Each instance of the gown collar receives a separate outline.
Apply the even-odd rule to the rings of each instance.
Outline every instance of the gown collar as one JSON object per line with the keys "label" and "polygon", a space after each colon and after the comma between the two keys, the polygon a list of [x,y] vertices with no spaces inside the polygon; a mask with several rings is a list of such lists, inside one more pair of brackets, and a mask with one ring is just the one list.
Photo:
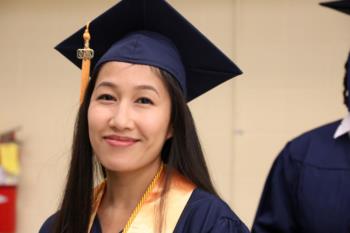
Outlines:
{"label": "gown collar", "polygon": [[334,137],[332,138],[336,139],[345,134],[348,134],[349,138],[350,136],[350,111],[347,116],[343,119],[335,132]]}

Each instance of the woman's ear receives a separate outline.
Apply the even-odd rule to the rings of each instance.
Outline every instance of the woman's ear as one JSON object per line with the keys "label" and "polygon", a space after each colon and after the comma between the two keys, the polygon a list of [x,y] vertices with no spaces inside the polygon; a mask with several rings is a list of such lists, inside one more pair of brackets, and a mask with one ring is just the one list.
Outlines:
{"label": "woman's ear", "polygon": [[173,127],[171,126],[169,126],[168,131],[166,137],[167,140],[171,138],[173,135]]}

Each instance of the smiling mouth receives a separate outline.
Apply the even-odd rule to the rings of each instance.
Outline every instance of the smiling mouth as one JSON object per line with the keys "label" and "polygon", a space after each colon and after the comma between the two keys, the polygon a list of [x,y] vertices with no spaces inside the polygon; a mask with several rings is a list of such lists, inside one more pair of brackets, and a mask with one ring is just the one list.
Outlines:
{"label": "smiling mouth", "polygon": [[134,144],[140,140],[128,137],[124,137],[115,135],[109,135],[111,136],[106,136],[102,138],[110,145],[116,147],[125,147],[130,146]]}

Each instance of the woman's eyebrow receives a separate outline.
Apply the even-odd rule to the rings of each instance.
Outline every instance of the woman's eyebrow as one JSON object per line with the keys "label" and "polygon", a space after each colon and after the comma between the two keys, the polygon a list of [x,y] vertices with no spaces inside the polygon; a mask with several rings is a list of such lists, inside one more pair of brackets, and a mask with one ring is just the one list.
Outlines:
{"label": "woman's eyebrow", "polygon": [[[159,96],[160,96],[159,93],[156,88],[150,85],[138,85],[134,88],[137,90],[149,90],[154,92]],[[118,85],[112,82],[106,81],[104,81],[100,83],[96,86],[96,89],[100,87],[109,87],[114,89],[118,89]]]}
{"label": "woman's eyebrow", "polygon": [[96,86],[96,89],[100,87],[106,87],[117,88],[117,85],[112,82],[104,81],[100,83]]}
{"label": "woman's eyebrow", "polygon": [[149,90],[154,92],[160,97],[159,93],[155,87],[148,85],[139,85],[135,87],[135,89],[140,90]]}

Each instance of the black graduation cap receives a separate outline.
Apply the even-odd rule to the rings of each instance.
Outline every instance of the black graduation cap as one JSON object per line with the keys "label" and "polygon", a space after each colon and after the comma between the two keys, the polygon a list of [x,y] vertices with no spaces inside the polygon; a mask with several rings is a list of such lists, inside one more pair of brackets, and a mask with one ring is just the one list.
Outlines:
{"label": "black graduation cap", "polygon": [[340,0],[342,1],[338,1],[324,2],[320,3],[320,5],[334,9],[342,12],[348,14],[350,14],[350,0]]}
{"label": "black graduation cap", "polygon": [[[152,65],[164,69],[172,74],[178,80],[186,95],[188,102],[225,81],[230,79],[242,73],[239,68],[212,43],[171,6],[163,0],[123,0],[90,22],[89,29],[91,36],[90,46],[94,51],[94,57],[91,62],[93,73],[97,70],[99,65],[104,62],[112,60],[119,61],[127,61],[132,63]],[[82,36],[85,29],[82,28],[55,47],[56,49],[77,66],[81,67],[81,61],[77,58],[76,53],[77,49],[83,47],[83,43]],[[138,48],[137,52],[131,48]]]}

